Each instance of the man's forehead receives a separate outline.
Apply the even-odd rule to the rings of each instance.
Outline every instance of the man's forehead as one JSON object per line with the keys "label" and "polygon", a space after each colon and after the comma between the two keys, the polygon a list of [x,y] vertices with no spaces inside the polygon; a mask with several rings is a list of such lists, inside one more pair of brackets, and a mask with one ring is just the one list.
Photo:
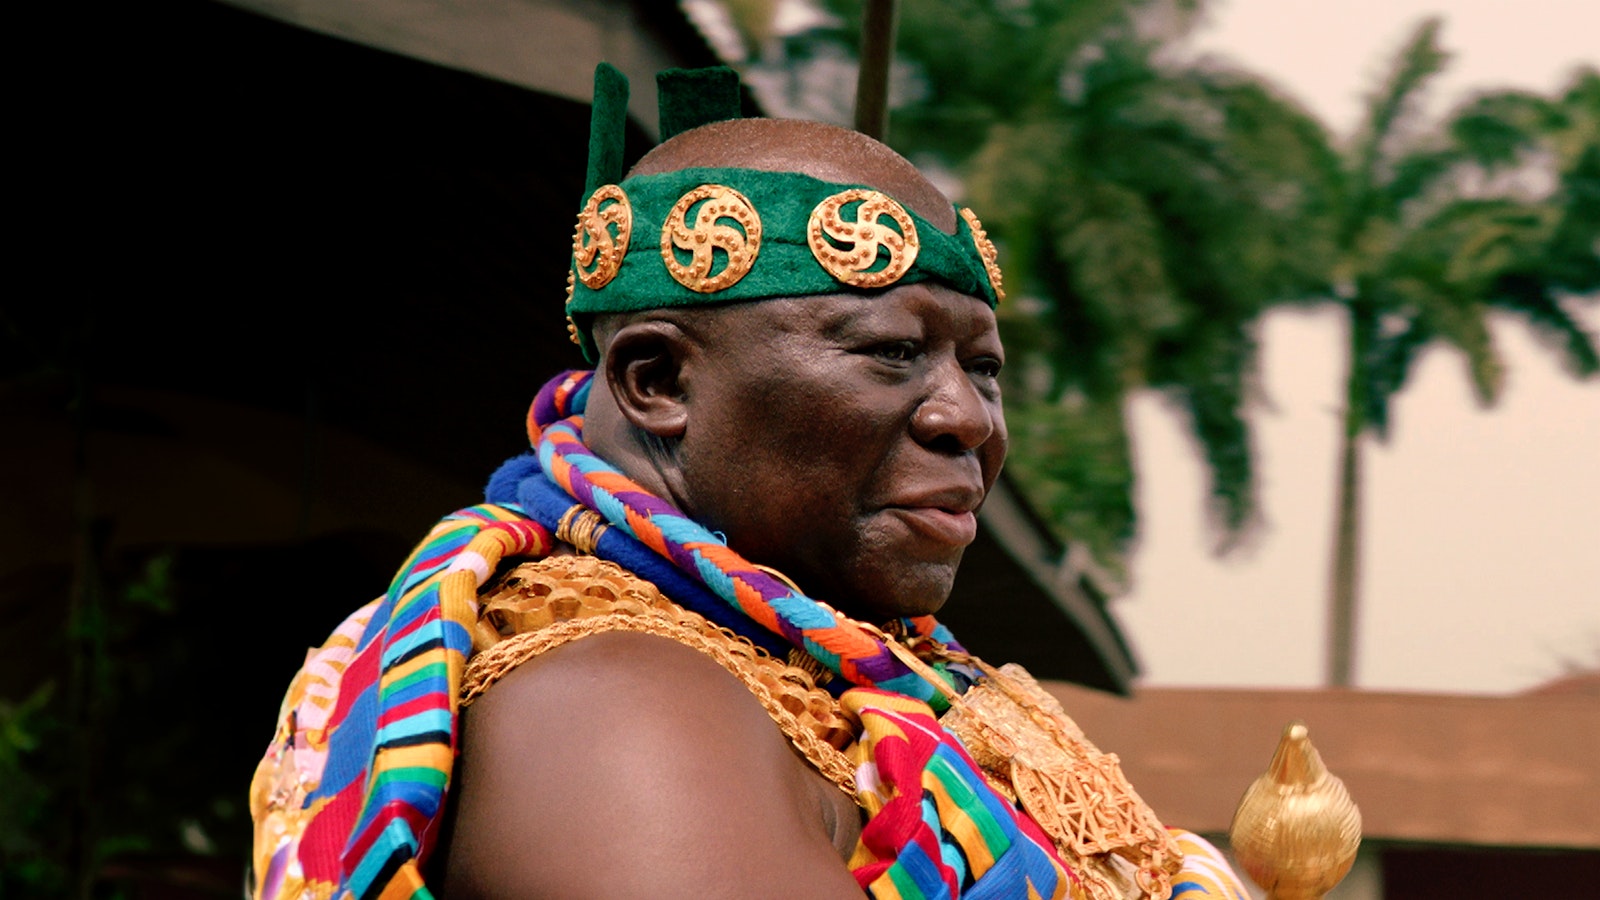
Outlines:
{"label": "man's forehead", "polygon": [[734,167],[780,172],[797,172],[830,182],[865,184],[884,191],[948,234],[956,229],[955,212],[949,200],[908,161],[883,144],[861,133],[822,123],[782,119],[739,119],[714,123],[679,134],[646,154],[629,174],[633,176],[700,167]]}

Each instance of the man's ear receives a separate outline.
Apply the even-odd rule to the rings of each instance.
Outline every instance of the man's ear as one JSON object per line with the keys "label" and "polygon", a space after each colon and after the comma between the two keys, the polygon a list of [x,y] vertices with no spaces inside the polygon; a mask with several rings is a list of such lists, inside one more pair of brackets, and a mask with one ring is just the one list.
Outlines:
{"label": "man's ear", "polygon": [[604,373],[617,406],[631,425],[659,438],[674,439],[681,437],[687,427],[688,410],[681,377],[684,361],[693,349],[691,339],[672,321],[644,320],[625,324],[610,337],[605,350]]}

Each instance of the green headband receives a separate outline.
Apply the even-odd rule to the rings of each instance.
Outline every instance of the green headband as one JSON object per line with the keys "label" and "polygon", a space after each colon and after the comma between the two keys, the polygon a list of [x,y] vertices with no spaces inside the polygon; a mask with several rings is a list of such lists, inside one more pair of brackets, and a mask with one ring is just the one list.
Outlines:
{"label": "green headband", "polygon": [[[735,168],[693,168],[614,181],[620,173],[620,115],[625,115],[627,80],[604,63],[596,71],[596,102],[592,119],[588,194],[575,231],[567,308],[570,332],[591,363],[598,357],[589,327],[595,314],[888,289],[894,285],[933,281],[994,305],[1004,296],[994,248],[972,211],[959,207],[956,234],[947,234],[883,192],[864,185],[831,183],[798,173]],[[737,117],[737,80],[729,92],[730,69],[663,72],[660,77],[664,139],[702,123]],[[705,98],[734,99],[734,115]],[[686,115],[684,99],[700,104]]]}

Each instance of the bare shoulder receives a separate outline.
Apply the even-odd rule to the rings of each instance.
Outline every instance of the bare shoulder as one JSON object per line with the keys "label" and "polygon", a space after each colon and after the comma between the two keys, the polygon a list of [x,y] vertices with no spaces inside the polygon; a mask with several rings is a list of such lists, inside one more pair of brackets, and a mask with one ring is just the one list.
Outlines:
{"label": "bare shoulder", "polygon": [[463,714],[461,753],[453,789],[456,805],[442,849],[442,897],[746,897],[782,887],[785,897],[861,897],[833,842],[829,825],[842,795],[805,763],[747,689],[712,660],[671,640],[644,634],[615,632],[587,637],[534,659],[503,677]]}

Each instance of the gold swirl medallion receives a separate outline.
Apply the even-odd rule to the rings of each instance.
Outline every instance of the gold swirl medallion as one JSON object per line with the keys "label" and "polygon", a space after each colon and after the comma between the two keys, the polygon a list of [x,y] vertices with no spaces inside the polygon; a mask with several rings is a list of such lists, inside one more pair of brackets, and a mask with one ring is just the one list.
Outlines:
{"label": "gold swirl medallion", "polygon": [[[666,267],[676,282],[698,293],[710,293],[733,286],[751,270],[759,252],[762,234],[760,217],[748,199],[734,189],[722,185],[706,184],[685,193],[670,211],[663,226],[661,252]],[[713,274],[717,248],[726,253],[726,263],[720,272]],[[677,250],[689,254],[691,258],[687,264],[679,262]],[[688,215],[697,203],[693,223],[688,222]],[[728,219],[738,225],[722,224]]]}
{"label": "gold swirl medallion", "polygon": [[632,225],[631,206],[626,195],[619,186],[613,184],[600,187],[590,196],[579,216],[573,240],[573,255],[577,276],[588,289],[597,290],[611,281],[619,271],[628,247]]}
{"label": "gold swirl medallion", "polygon": [[998,253],[994,244],[988,237],[977,216],[969,208],[961,207],[958,212],[966,222],[972,234],[973,240],[983,264],[991,286],[995,293],[997,302],[1006,298],[1002,285],[1002,274],[998,264]]}
{"label": "gold swirl medallion", "polygon": [[[913,265],[920,245],[914,221],[900,204],[876,190],[851,189],[833,195],[819,203],[810,216],[807,234],[809,246],[820,265],[838,281],[859,288],[883,287],[899,280]],[[854,221],[846,221],[841,213],[844,205],[858,200]],[[888,263],[881,269],[870,271],[886,253]]]}

